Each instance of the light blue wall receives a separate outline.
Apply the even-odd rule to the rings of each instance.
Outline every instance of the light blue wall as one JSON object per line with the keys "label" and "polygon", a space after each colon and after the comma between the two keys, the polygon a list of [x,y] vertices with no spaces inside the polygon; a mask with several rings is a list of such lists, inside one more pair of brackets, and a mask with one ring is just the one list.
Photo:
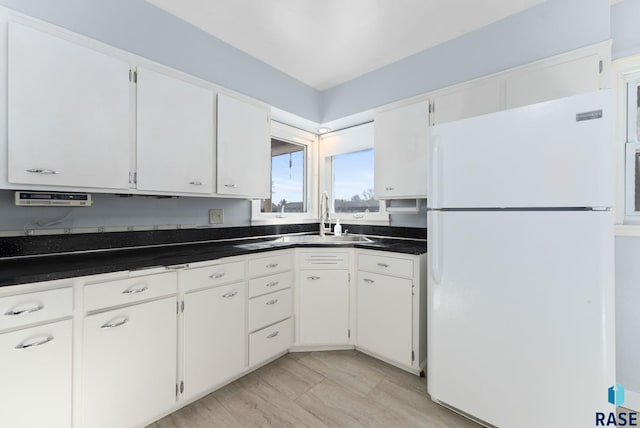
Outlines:
{"label": "light blue wall", "polygon": [[0,4],[32,16],[177,69],[260,100],[280,109],[294,113],[302,117],[318,122],[320,117],[318,91],[304,84],[191,25],[142,0],[0,0]]}
{"label": "light blue wall", "polygon": [[640,53],[640,0],[625,0],[616,4],[611,7],[611,22],[613,43],[612,50],[612,57],[615,59],[631,55]]}
{"label": "light blue wall", "polygon": [[542,4],[483,28],[414,55],[330,89],[322,92],[322,121],[329,121],[385,104],[469,80],[606,40],[610,38],[609,0],[549,0]]}

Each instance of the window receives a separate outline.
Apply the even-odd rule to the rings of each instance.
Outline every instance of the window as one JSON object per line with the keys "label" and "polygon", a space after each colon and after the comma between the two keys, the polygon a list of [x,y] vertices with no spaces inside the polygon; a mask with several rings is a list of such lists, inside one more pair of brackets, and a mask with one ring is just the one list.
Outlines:
{"label": "window", "polygon": [[332,163],[333,177],[332,190],[334,211],[337,213],[347,213],[380,212],[380,203],[373,198],[373,189],[374,183],[373,170],[374,166],[373,149],[369,149],[332,156]]}
{"label": "window", "polygon": [[314,134],[272,121],[271,130],[271,194],[269,199],[253,200],[251,204],[252,224],[272,224],[317,222],[316,207],[317,192],[312,179],[317,175],[317,166],[313,164],[316,157],[317,138]]}
{"label": "window", "polygon": [[275,139],[271,139],[271,198],[261,201],[261,213],[274,212],[287,213],[292,212],[301,213],[307,211],[305,193],[305,180],[306,146]]}
{"label": "window", "polygon": [[363,223],[389,225],[389,217],[384,207],[384,203],[373,198],[374,172],[373,123],[368,123],[321,136],[319,149],[320,155],[320,191],[328,193],[330,201],[330,218],[334,223],[337,218],[346,223]]}

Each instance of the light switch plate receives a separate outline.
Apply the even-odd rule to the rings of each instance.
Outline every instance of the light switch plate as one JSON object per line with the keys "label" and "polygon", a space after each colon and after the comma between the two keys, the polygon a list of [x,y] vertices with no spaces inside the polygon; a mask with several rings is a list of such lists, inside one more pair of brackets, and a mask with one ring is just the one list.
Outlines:
{"label": "light switch plate", "polygon": [[223,213],[223,209],[210,209],[209,212],[209,224],[223,224],[224,217]]}

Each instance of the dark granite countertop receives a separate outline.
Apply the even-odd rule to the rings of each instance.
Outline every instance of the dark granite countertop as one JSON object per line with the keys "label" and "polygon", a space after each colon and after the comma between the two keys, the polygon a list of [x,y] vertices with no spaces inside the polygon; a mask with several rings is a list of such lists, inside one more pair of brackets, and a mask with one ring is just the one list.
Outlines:
{"label": "dark granite countertop", "polygon": [[0,259],[0,287],[28,283],[60,279],[127,270],[135,270],[160,266],[170,266],[274,250],[298,247],[351,247],[409,254],[422,254],[426,252],[426,240],[418,240],[371,237],[372,242],[359,242],[351,244],[274,243],[274,237],[257,239],[247,239],[227,241],[173,244],[140,248],[130,248],[86,251],[69,254],[55,254],[15,257]]}

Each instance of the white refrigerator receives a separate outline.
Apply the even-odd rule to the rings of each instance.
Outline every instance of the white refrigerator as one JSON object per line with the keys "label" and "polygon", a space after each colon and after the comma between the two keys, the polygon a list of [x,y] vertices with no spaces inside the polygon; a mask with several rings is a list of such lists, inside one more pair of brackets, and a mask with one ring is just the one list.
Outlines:
{"label": "white refrigerator", "polygon": [[614,156],[612,132],[613,114],[611,90],[602,90],[431,127],[429,140],[428,259],[428,390],[433,400],[488,425],[506,428],[582,428],[595,426],[596,413],[613,411],[607,400],[607,389],[615,383],[613,219],[611,209],[614,199]]}

